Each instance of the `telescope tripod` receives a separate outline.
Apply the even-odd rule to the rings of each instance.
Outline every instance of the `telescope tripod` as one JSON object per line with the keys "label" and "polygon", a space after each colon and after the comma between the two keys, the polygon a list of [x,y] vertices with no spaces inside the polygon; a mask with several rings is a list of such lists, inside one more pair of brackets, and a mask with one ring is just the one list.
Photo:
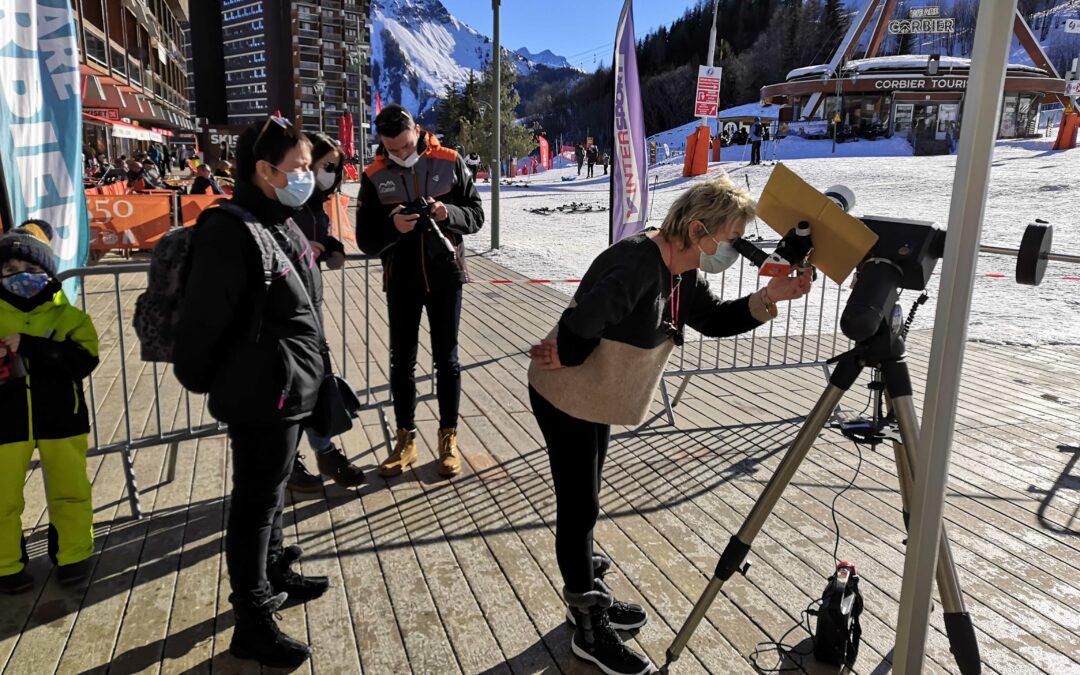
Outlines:
{"label": "telescope tripod", "polygon": [[[841,399],[866,367],[880,369],[887,401],[893,411],[900,436],[893,444],[902,499],[904,523],[907,527],[913,488],[913,450],[918,447],[919,426],[912,398],[912,388],[908,368],[904,359],[905,347],[902,337],[891,330],[887,322],[883,322],[877,333],[831,361],[836,364],[827,386],[739,530],[730,540],[719,560],[712,578],[667,651],[663,673],[677,659],[725,583],[737,572],[745,575],[750,565],[744,562],[753,542]],[[936,571],[936,578],[950,649],[963,675],[981,674],[981,662],[971,617],[966,611],[946,531],[942,528]]]}

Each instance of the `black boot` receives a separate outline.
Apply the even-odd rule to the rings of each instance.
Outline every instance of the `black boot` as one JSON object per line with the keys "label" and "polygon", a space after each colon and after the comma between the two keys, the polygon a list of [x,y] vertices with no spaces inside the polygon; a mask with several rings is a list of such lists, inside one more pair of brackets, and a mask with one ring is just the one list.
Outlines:
{"label": "black boot", "polygon": [[91,559],[88,558],[78,562],[65,565],[58,565],[56,576],[57,580],[61,585],[68,586],[77,584],[85,580],[89,573],[91,568]]}
{"label": "black boot", "polygon": [[306,602],[317,598],[324,594],[329,587],[329,579],[324,576],[304,576],[292,570],[291,564],[299,558],[301,552],[298,547],[290,547],[277,555],[271,554],[267,561],[267,578],[272,588],[274,593],[287,593],[289,599],[299,602]]}
{"label": "black boot", "polygon": [[576,657],[594,664],[607,675],[643,675],[652,671],[653,667],[649,659],[626,646],[608,619],[608,608],[613,604],[613,597],[599,581],[598,589],[584,594],[571,593],[564,589],[564,596],[568,603],[575,628],[572,644],[572,651]]}
{"label": "black boot", "polygon": [[33,577],[28,573],[25,568],[18,572],[8,575],[0,576],[0,594],[18,594],[29,590],[33,587],[34,581]]}
{"label": "black boot", "polygon": [[295,668],[305,662],[311,655],[311,650],[307,645],[281,632],[275,620],[275,613],[287,599],[287,595],[282,593],[261,602],[230,596],[235,618],[235,627],[230,646],[230,653],[237,658],[257,661],[264,666],[276,668]]}
{"label": "black boot", "polygon": [[309,472],[302,460],[302,455],[297,454],[290,477],[287,482],[288,488],[294,491],[304,493],[319,492],[323,486],[322,478],[314,475]]}
{"label": "black boot", "polygon": [[608,573],[612,565],[611,559],[602,554],[594,554],[592,557],[593,562],[594,578],[601,579]]}
{"label": "black boot", "polygon": [[350,463],[348,459],[340,449],[332,444],[326,451],[316,451],[317,466],[322,476],[333,479],[338,485],[349,488],[361,485],[364,481],[364,471]]}
{"label": "black boot", "polygon": [[[634,630],[643,626],[647,623],[648,617],[644,608],[637,604],[621,602],[612,598],[611,604],[607,609],[607,616],[612,628],[624,631]],[[611,590],[600,580],[600,574],[596,572],[597,576],[594,582],[594,589],[601,593],[611,595]],[[607,557],[594,555],[594,571],[598,568],[601,560],[607,563],[603,568],[605,573],[612,562]],[[571,625],[577,626],[575,614],[570,611],[568,606],[567,619]]]}

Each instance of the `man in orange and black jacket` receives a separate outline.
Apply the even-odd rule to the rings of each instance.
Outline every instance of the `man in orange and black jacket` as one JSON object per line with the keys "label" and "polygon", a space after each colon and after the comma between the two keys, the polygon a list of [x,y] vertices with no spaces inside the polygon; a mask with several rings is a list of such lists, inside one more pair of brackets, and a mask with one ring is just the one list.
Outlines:
{"label": "man in orange and black jacket", "polygon": [[435,136],[420,129],[407,111],[399,105],[387,105],[375,119],[381,144],[374,160],[364,171],[358,204],[356,241],[364,252],[382,258],[389,316],[390,378],[397,426],[396,443],[389,457],[380,466],[380,474],[386,477],[398,475],[417,460],[415,420],[416,393],[415,374],[421,312],[427,310],[435,368],[440,420],[438,436],[439,474],[449,478],[460,473],[461,464],[456,435],[461,386],[458,339],[463,284],[467,282],[463,236],[480,231],[485,215],[470,171],[457,151],[441,146]]}

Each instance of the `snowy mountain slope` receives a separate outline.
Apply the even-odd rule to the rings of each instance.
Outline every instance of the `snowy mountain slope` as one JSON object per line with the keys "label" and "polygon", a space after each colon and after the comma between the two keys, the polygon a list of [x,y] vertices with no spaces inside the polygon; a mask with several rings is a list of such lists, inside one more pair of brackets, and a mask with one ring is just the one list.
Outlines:
{"label": "snowy mountain slope", "polygon": [[553,68],[574,68],[566,58],[555,54],[547,49],[537,53],[532,53],[526,46],[516,50],[517,53],[536,64],[547,66]]}
{"label": "snowy mountain slope", "polygon": [[[428,113],[448,84],[462,85],[471,71],[479,71],[492,56],[492,42],[488,37],[453,16],[439,0],[375,0],[372,5],[372,74],[383,101],[399,103],[418,116]],[[503,58],[513,63],[520,74],[528,74],[549,60],[553,64],[566,61],[546,50],[537,55],[543,62],[534,61],[529,57],[503,48]]]}

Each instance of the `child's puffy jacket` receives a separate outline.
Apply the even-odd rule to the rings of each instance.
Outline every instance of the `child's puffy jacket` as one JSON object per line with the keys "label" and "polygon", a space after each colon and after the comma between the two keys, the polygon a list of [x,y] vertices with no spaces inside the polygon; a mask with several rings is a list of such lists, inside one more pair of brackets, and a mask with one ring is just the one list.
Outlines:
{"label": "child's puffy jacket", "polygon": [[50,300],[27,312],[17,309],[0,299],[0,337],[18,334],[22,335],[18,351],[26,370],[26,377],[10,378],[0,383],[0,445],[34,439],[62,439],[89,432],[89,417],[81,383],[98,365],[98,337],[94,326],[88,315],[70,304],[63,292],[59,291]]}

